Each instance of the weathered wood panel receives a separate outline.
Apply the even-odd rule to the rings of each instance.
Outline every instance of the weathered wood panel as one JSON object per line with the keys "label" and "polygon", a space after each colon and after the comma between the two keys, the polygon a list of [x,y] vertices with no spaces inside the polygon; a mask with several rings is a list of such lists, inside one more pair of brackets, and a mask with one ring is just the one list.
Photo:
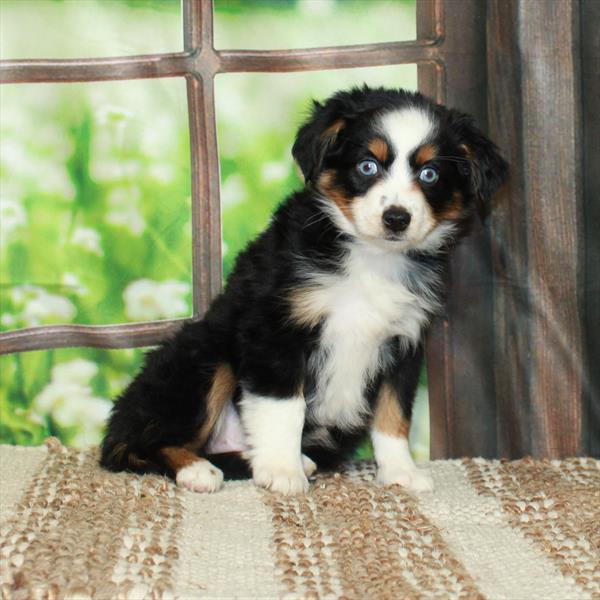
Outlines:
{"label": "weathered wood panel", "polygon": [[504,201],[492,217],[494,266],[495,330],[494,342],[498,416],[498,453],[503,456],[565,456],[583,453],[587,450],[583,433],[584,399],[583,395],[584,367],[583,303],[581,274],[584,261],[581,129],[580,18],[578,1],[547,2],[538,0],[489,0],[489,88],[491,133],[508,152],[512,165],[512,182]]}
{"label": "weathered wood panel", "polygon": [[581,55],[583,133],[584,200],[583,204],[584,222],[585,263],[583,276],[584,294],[584,325],[586,348],[585,362],[587,370],[584,380],[584,404],[583,421],[584,451],[586,451],[585,441],[587,441],[589,454],[600,457],[600,109],[600,3],[596,0],[583,0],[581,7]]}
{"label": "weathered wood panel", "polygon": [[[493,332],[491,272],[491,260],[488,229],[477,223],[473,232],[454,253],[449,274],[450,293],[445,316],[436,321],[429,337],[427,358],[430,396],[431,431],[431,455],[436,458],[467,455],[496,456],[495,403],[492,344]],[[440,45],[441,63],[420,67],[419,87],[427,94],[446,104],[474,115],[484,130],[487,120],[486,93],[486,4],[477,0],[464,0],[457,2],[446,0],[441,11],[443,35]],[[418,7],[418,38],[432,31],[433,5],[419,2]],[[440,92],[438,78],[443,78]]]}
{"label": "weathered wood panel", "polygon": [[[471,113],[501,146],[512,165],[512,181],[498,198],[490,222],[462,245],[452,261],[449,280],[451,290],[446,316],[436,324],[429,339],[428,360],[433,456],[564,456],[600,452],[600,418],[599,381],[600,295],[599,291],[600,259],[599,158],[600,136],[598,115],[600,3],[593,0],[491,0],[473,3],[446,1],[443,8],[443,40],[440,46],[441,61],[420,67],[420,88],[436,98]],[[419,35],[432,30],[432,4],[420,3]],[[443,73],[442,90],[439,94],[440,69]]]}

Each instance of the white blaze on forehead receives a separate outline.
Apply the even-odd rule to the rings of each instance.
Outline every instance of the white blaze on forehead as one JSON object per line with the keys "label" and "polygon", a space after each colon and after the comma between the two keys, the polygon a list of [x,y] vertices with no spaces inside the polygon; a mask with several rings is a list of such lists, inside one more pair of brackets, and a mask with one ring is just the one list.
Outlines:
{"label": "white blaze on forehead", "polygon": [[435,129],[435,124],[431,115],[422,109],[413,107],[398,110],[386,113],[381,117],[380,128],[391,143],[395,158],[391,171],[391,175],[395,180],[403,176],[408,184],[412,181],[412,174],[410,169],[409,160],[411,154],[431,137]]}
{"label": "white blaze on forehead", "polygon": [[424,109],[413,107],[409,107],[388,112],[381,116],[377,125],[380,132],[390,143],[394,158],[388,170],[381,179],[372,186],[364,196],[356,199],[353,208],[354,227],[358,233],[376,242],[388,234],[382,222],[382,214],[392,206],[404,208],[411,216],[410,226],[402,233],[402,241],[395,242],[397,250],[403,247],[414,247],[422,242],[434,228],[436,224],[427,201],[420,187],[416,185],[409,161],[410,157],[418,148],[429,140],[435,132],[435,122],[433,116]]}

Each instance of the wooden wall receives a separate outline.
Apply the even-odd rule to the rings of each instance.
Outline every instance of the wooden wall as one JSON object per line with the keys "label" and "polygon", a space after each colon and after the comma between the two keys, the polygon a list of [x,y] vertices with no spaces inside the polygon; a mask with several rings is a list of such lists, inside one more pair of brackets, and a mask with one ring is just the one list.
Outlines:
{"label": "wooden wall", "polygon": [[[511,164],[511,182],[500,195],[489,222],[461,247],[454,259],[450,276],[451,296],[445,317],[437,322],[429,341],[428,362],[432,424],[432,456],[439,457],[470,455],[517,457],[527,455],[556,457],[600,453],[600,184],[599,58],[600,3],[595,0],[461,0],[444,2],[443,63],[434,69],[426,65],[420,69],[420,84],[424,91],[434,92],[433,80],[441,68],[445,73],[442,101],[474,114],[504,151]],[[425,33],[432,4],[426,0],[419,3],[419,28]]]}

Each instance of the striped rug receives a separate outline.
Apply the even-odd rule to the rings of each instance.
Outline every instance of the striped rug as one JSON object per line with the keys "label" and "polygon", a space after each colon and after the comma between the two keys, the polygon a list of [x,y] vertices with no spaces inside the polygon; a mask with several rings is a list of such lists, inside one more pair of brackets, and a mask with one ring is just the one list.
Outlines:
{"label": "striped rug", "polygon": [[245,482],[231,483],[214,495],[201,495],[179,489],[161,477],[106,473],[97,467],[97,453],[64,448],[54,439],[41,448],[1,447],[0,558],[0,597],[18,600],[38,598],[186,598],[287,598],[402,599],[407,598],[600,599],[600,462],[591,459],[498,461],[472,460],[434,462],[430,464],[436,491],[412,496],[399,487],[384,488],[375,484],[372,463],[350,465],[342,474],[317,475],[307,496],[287,498],[260,490]]}

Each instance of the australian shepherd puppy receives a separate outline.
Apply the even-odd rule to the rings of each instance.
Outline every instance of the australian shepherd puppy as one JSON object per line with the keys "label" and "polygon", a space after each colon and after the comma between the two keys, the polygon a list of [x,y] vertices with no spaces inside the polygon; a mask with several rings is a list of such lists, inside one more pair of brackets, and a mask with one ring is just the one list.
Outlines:
{"label": "australian shepherd puppy", "polygon": [[176,479],[177,483],[199,492],[211,492],[220,488],[229,451],[237,449],[257,485],[286,494],[306,492],[315,467],[331,468],[370,432],[381,485],[399,484],[415,491],[432,489],[430,474],[415,467],[407,443],[412,406],[422,362],[424,335],[443,298],[443,276],[449,251],[476,213],[485,214],[492,194],[505,179],[508,169],[496,146],[478,130],[468,115],[438,105],[416,92],[364,87],[334,94],[323,104],[315,103],[310,118],[299,130],[292,152],[305,178],[305,187],[287,198],[276,210],[267,228],[239,256],[223,293],[216,298],[202,320],[188,322],[170,339],[146,355],[145,366],[115,403],[102,448],[101,464],[110,469],[163,473]]}

